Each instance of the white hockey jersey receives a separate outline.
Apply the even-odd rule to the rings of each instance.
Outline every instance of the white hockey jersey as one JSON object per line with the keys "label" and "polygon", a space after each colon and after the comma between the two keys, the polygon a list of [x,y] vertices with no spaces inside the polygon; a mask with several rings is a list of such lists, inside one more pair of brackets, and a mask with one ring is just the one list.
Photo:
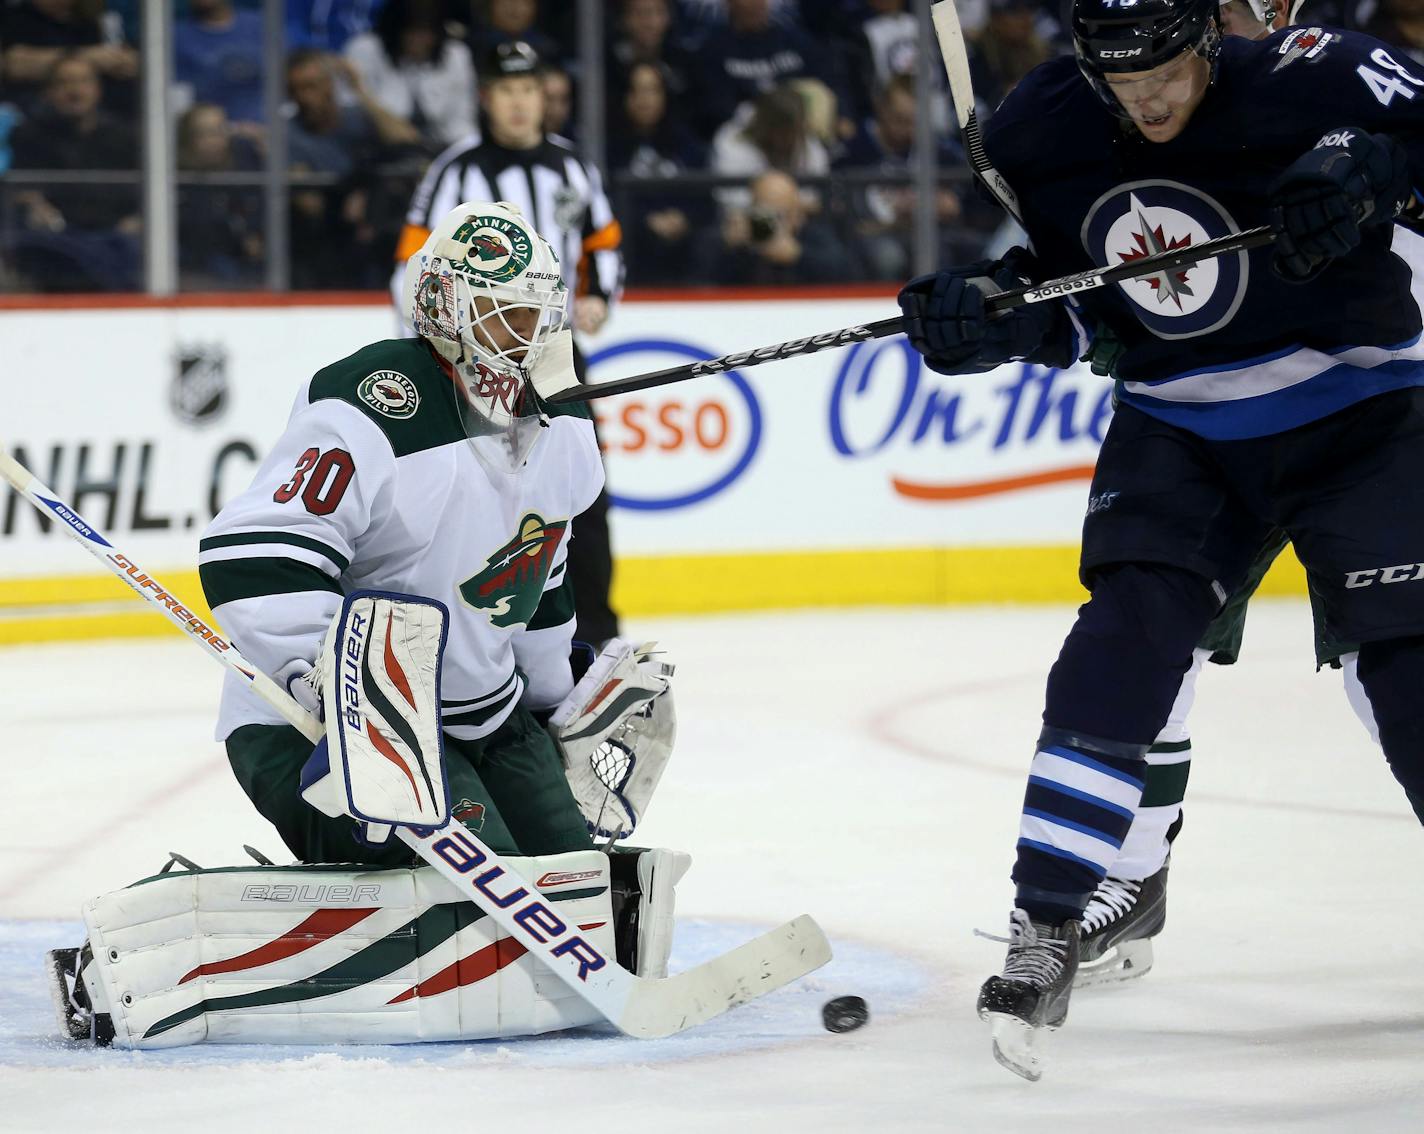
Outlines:
{"label": "white hockey jersey", "polygon": [[[343,593],[356,589],[377,589],[436,598],[449,607],[451,618],[442,674],[442,718],[447,734],[474,740],[495,730],[521,700],[535,710],[554,706],[573,688],[568,656],[574,623],[573,590],[565,569],[571,519],[592,504],[604,480],[591,420],[583,407],[555,407],[522,469],[501,476],[477,455],[461,426],[454,383],[421,338],[377,342],[317,373],[300,393],[285,431],[261,465],[250,487],[223,508],[200,540],[200,573],[207,600],[230,638],[249,661],[287,685],[312,665]],[[237,675],[227,676],[216,737],[221,741],[242,725],[284,723]]]}

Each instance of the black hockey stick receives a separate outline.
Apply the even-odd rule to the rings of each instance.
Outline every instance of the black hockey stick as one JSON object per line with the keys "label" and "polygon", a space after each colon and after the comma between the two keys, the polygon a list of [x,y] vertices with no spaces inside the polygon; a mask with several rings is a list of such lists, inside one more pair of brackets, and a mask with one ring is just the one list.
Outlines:
{"label": "black hockey stick", "polygon": [[[572,384],[558,390],[538,391],[546,401],[556,404],[608,397],[822,351],[894,335],[902,331],[902,319],[897,316],[860,325],[620,379],[592,384]],[[991,315],[1033,303],[1044,302],[1115,283],[1178,270],[1215,257],[1240,253],[1275,240],[1270,226],[1261,226],[1237,233],[1230,233],[1196,246],[1183,248],[1110,266],[1104,266],[988,296],[985,309]]]}

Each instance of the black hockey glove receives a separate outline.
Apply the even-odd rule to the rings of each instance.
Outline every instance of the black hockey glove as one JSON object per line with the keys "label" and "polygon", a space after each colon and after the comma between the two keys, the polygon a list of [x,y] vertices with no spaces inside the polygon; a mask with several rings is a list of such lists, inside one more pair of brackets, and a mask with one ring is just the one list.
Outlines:
{"label": "black hockey glove", "polygon": [[1054,301],[1025,305],[991,317],[986,315],[985,296],[1031,283],[1032,254],[1015,247],[1000,261],[982,261],[962,268],[931,273],[910,280],[898,294],[905,334],[932,370],[944,374],[984,372],[1011,360],[1024,359],[1064,367],[1071,362],[1072,330],[1061,303]]}
{"label": "black hockey glove", "polygon": [[1313,149],[1295,161],[1271,186],[1268,196],[1270,221],[1277,234],[1272,265],[1277,274],[1290,282],[1305,282],[1320,274],[1332,259],[1345,255],[1359,245],[1363,229],[1391,222],[1413,195],[1408,158],[1402,147],[1389,135],[1371,134],[1353,127],[1343,127],[1328,132]]}

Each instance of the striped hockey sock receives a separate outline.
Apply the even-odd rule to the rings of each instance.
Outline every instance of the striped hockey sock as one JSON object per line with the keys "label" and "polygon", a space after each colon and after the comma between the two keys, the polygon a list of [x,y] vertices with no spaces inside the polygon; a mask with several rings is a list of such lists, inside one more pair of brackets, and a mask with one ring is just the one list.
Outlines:
{"label": "striped hockey sock", "polygon": [[1146,746],[1076,735],[1046,727],[1041,735],[1028,777],[1013,879],[1017,886],[1016,905],[1036,920],[1054,924],[1079,917],[1094,889],[1118,857],[1144,789]]}

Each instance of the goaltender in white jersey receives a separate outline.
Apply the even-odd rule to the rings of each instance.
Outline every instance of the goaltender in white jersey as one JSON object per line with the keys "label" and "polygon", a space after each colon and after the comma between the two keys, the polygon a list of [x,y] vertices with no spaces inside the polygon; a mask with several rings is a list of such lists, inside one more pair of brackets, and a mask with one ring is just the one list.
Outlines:
{"label": "goaltender in white jersey", "polygon": [[[459,204],[435,227],[406,270],[405,299],[419,337],[374,343],[320,371],[302,387],[286,428],[247,490],[224,508],[200,541],[200,573],[209,604],[240,653],[326,719],[329,742],[316,748],[235,676],[225,685],[218,730],[240,785],[296,857],[298,866],[172,870],[86,905],[87,946],[53,953],[55,991],[69,1032],[138,1048],[196,1042],[402,1042],[527,1034],[593,1023],[597,1014],[416,857],[387,827],[357,822],[360,806],[330,806],[334,784],[352,800],[408,789],[437,826],[451,816],[508,859],[547,905],[598,949],[641,976],[664,976],[671,943],[673,887],[689,860],[671,851],[595,850],[591,833],[626,838],[646,804],[672,746],[671,666],[616,638],[578,682],[570,659],[574,604],[566,566],[571,520],[597,496],[604,478],[588,413],[543,406],[532,381],[572,367],[565,289],[553,250],[509,203]],[[354,727],[343,681],[380,713]],[[351,651],[353,618],[371,628],[359,658]]]}

